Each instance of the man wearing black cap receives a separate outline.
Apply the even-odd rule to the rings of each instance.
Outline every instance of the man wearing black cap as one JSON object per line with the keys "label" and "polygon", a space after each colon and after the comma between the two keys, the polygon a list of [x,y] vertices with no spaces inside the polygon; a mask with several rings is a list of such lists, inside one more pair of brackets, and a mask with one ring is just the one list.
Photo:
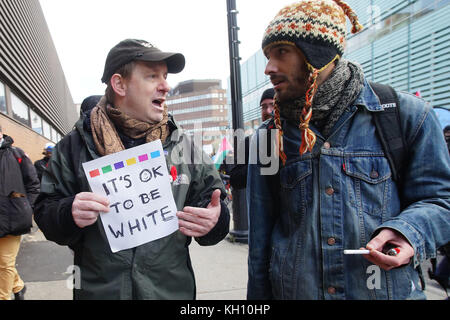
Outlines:
{"label": "man wearing black cap", "polygon": [[54,144],[52,143],[47,143],[44,147],[42,154],[45,156],[41,159],[37,160],[34,164],[39,181],[42,179],[42,175],[46,168],[47,168],[50,157],[51,158],[53,147],[54,149]]}
{"label": "man wearing black cap", "polygon": [[[58,143],[42,180],[41,193],[36,205],[35,220],[47,238],[61,245],[67,245],[74,250],[74,264],[80,268],[80,286],[74,288],[74,299],[195,299],[195,282],[188,249],[192,236],[201,245],[214,245],[227,235],[229,228],[229,211],[222,201],[226,195],[222,182],[212,162],[203,155],[203,163],[197,163],[190,157],[193,145],[189,137],[182,133],[172,116],[168,114],[165,102],[170,89],[166,80],[168,73],[177,73],[183,70],[185,63],[183,54],[163,52],[146,41],[127,39],[112,48],[107,57],[102,81],[108,85],[105,94],[93,109],[82,114],[73,131]],[[173,179],[172,190],[178,211],[179,230],[173,234],[133,248],[113,253],[110,248],[98,212],[110,212],[110,205],[107,198],[91,192],[82,168],[82,163],[158,139],[162,142],[168,167]]]}
{"label": "man wearing black cap", "polygon": [[273,116],[274,107],[274,103],[273,99],[274,99],[275,92],[273,88],[267,88],[263,93],[260,100],[262,122],[264,122],[267,120],[271,119]]}

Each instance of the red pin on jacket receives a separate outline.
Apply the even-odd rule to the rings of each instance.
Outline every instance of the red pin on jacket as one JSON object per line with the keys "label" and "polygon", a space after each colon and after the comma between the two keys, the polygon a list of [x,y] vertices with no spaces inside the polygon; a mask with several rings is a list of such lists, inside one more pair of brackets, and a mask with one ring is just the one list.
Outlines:
{"label": "red pin on jacket", "polygon": [[175,181],[177,178],[177,170],[175,166],[172,166],[170,170],[170,175],[171,175],[173,180],[171,181]]}

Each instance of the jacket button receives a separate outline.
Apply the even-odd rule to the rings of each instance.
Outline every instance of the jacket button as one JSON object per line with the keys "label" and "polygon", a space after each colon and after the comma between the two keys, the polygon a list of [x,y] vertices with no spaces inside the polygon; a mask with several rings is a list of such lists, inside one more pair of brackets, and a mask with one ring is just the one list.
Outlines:
{"label": "jacket button", "polygon": [[370,178],[375,179],[379,177],[379,173],[377,171],[373,170],[370,174]]}
{"label": "jacket button", "polygon": [[326,149],[330,149],[331,146],[329,142],[325,142],[323,145],[324,148]]}
{"label": "jacket button", "polygon": [[332,237],[329,237],[327,241],[328,245],[332,246],[336,243],[336,239]]}
{"label": "jacket button", "polygon": [[327,189],[326,187],[325,193],[330,196],[333,194],[334,194],[334,189],[332,187],[328,187]]}
{"label": "jacket button", "polygon": [[336,288],[334,287],[328,287],[327,292],[332,295],[334,295],[336,292]]}

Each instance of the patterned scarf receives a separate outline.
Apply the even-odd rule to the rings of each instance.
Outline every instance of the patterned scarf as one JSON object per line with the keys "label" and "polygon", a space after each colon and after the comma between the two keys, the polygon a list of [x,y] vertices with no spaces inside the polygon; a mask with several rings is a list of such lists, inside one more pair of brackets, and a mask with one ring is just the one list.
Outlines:
{"label": "patterned scarf", "polygon": [[169,134],[168,125],[168,114],[166,104],[164,108],[163,118],[161,122],[155,124],[146,122],[131,118],[121,111],[106,103],[106,98],[102,97],[98,104],[92,111],[90,117],[90,121],[94,143],[99,154],[103,156],[115,153],[124,150],[125,148],[117,132],[117,128],[125,135],[133,139],[146,138],[146,142],[150,142],[159,139],[164,142]]}
{"label": "patterned scarf", "polygon": [[[338,120],[347,106],[354,102],[364,85],[364,77],[363,72],[360,66],[344,59],[340,59],[337,63],[330,76],[318,88],[313,100],[311,121],[325,137],[329,136],[331,130]],[[305,103],[305,96],[292,101],[278,102],[280,109],[280,116],[297,124],[298,124],[303,107]]]}

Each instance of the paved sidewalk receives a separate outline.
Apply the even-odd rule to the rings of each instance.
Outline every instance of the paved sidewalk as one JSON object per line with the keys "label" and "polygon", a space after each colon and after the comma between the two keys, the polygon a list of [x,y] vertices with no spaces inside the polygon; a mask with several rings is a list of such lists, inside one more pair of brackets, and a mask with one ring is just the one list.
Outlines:
{"label": "paved sidewalk", "polygon": [[196,279],[197,289],[197,300],[246,300],[247,274],[247,256],[248,248],[247,244],[233,243],[227,240],[223,240],[218,245],[207,247],[201,247],[194,240],[190,246],[191,258]]}
{"label": "paved sidewalk", "polygon": [[[247,271],[247,259],[248,245],[223,240],[218,245],[207,247],[202,247],[193,241],[189,247],[196,280],[198,300],[242,300],[246,298]],[[72,300],[72,290],[68,288],[67,283],[71,274],[67,272],[67,268],[73,264],[73,257],[68,247],[58,245],[45,239],[42,233],[37,229],[33,232],[23,236],[21,248],[17,260],[17,268],[27,287],[26,300]]]}
{"label": "paved sidewalk", "polygon": [[[228,240],[223,240],[219,244],[209,247],[201,247],[193,240],[190,246],[190,251],[197,284],[197,300],[244,300],[246,296],[247,274],[247,259],[248,245],[239,243],[233,243]],[[73,256],[68,248],[46,240],[40,231],[36,229],[31,233],[24,236],[17,261],[17,268],[27,287],[26,300],[72,300],[72,290],[67,288],[67,280],[70,276],[66,269],[73,264]],[[431,281],[426,273],[430,264],[426,262],[422,267],[426,277],[427,285],[426,293],[429,300],[443,300],[446,296],[444,292],[435,281]]]}

